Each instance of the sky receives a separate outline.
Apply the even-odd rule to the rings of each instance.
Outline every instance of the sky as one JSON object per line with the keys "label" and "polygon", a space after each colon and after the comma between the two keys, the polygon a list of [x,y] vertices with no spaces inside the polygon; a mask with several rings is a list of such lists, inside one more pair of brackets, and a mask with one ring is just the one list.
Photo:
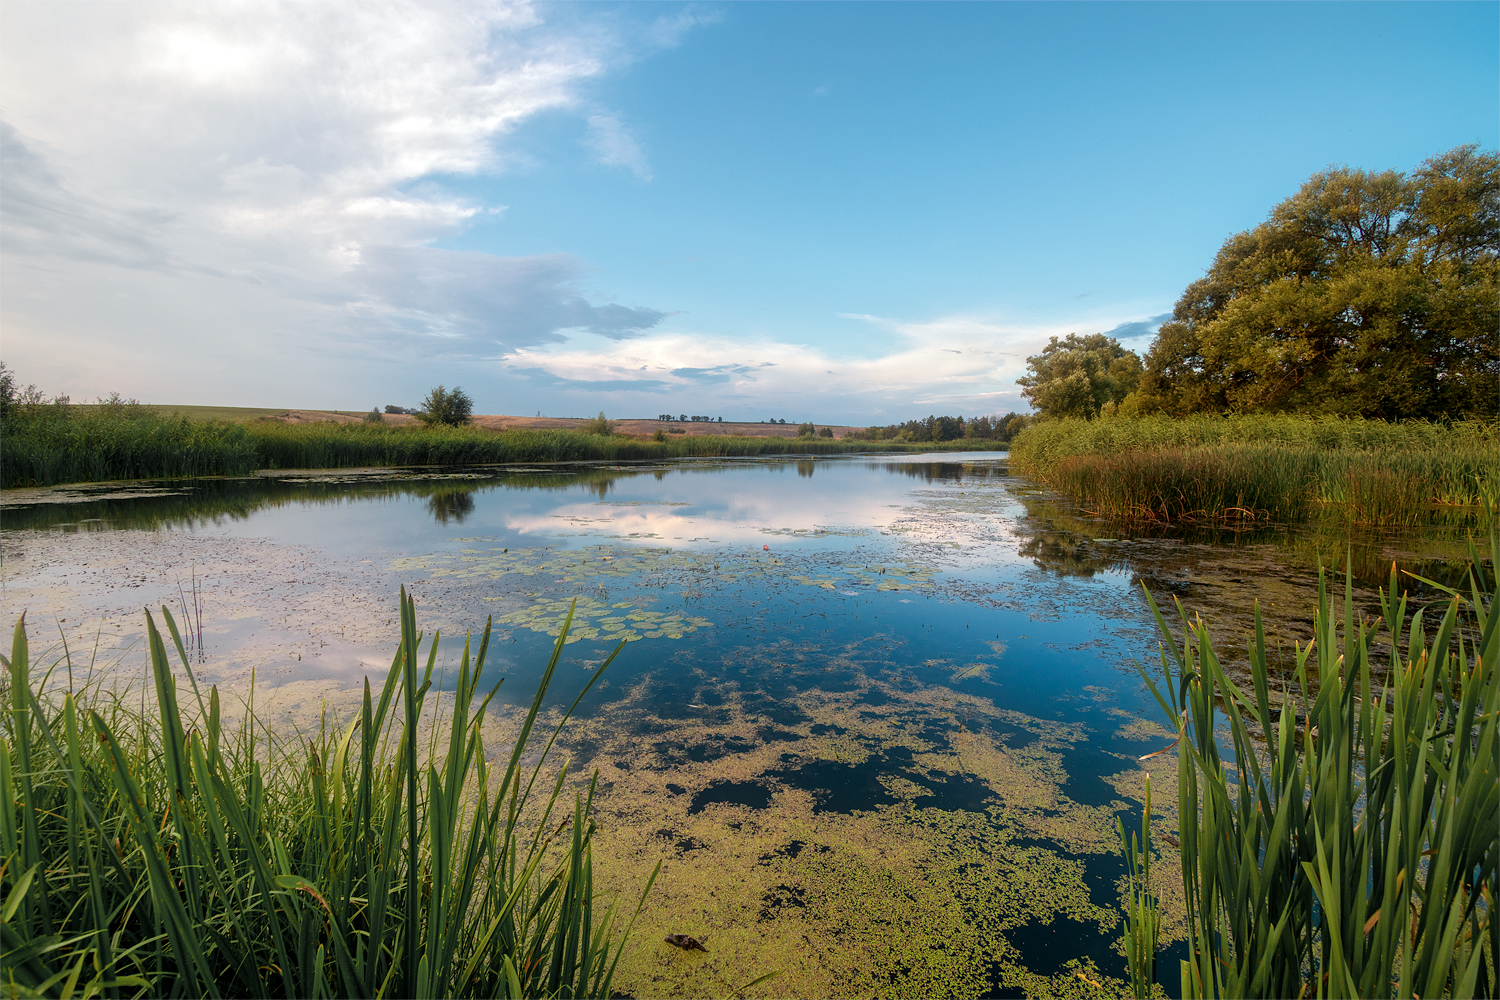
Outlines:
{"label": "sky", "polygon": [[1106,333],[1139,351],[1228,236],[1257,225],[1309,176],[1332,165],[1405,171],[1460,144],[1500,147],[1500,5],[1492,3],[306,3],[6,2],[0,5],[0,356],[22,382],[81,401],[117,392],[149,403],[354,409],[417,404],[433,385],[463,386],[481,413],[632,417],[663,413],[861,424],[1028,409],[1014,381],[1052,335]]}

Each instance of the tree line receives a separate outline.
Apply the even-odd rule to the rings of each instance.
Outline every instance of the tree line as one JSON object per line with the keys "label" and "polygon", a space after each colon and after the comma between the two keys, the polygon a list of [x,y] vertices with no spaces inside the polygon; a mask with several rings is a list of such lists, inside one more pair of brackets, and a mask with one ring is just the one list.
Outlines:
{"label": "tree line", "polygon": [[1022,394],[1042,416],[1225,413],[1293,413],[1391,419],[1496,418],[1500,406],[1500,155],[1467,144],[1427,160],[1409,174],[1334,168],[1316,174],[1272,210],[1265,223],[1226,239],[1204,277],[1188,286],[1143,358],[1103,334],[1057,338],[1028,360]]}
{"label": "tree line", "polygon": [[1008,442],[1031,422],[1033,416],[1012,411],[1002,416],[978,416],[967,419],[961,416],[935,416],[882,426],[873,425],[862,430],[851,431],[844,435],[846,439],[875,441],[896,440],[915,442],[942,442],[967,438],[990,441]]}

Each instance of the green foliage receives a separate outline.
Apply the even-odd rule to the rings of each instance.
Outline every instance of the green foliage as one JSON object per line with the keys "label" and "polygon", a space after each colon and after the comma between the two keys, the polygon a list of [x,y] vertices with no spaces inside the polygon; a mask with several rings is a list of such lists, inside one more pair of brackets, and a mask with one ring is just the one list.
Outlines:
{"label": "green foliage", "polygon": [[1031,426],[1011,444],[1011,466],[1062,491],[1096,513],[1127,519],[1236,519],[1290,521],[1329,516],[1381,524],[1474,523],[1483,516],[1483,502],[1500,497],[1500,481],[1495,462],[1496,426],[1477,421],[1447,425],[1287,416],[1048,420]]}
{"label": "green foliage", "polygon": [[365,414],[362,419],[366,423],[383,423],[384,419],[382,414],[379,408],[372,408],[372,410]]}
{"label": "green foliage", "polygon": [[1122,939],[1133,996],[1139,1000],[1154,996],[1152,987],[1156,979],[1156,962],[1161,924],[1160,901],[1152,889],[1150,871],[1152,854],[1150,833],[1151,801],[1150,774],[1146,775],[1140,838],[1128,836],[1122,817],[1116,820],[1127,869],[1127,898]]}
{"label": "green foliage", "polygon": [[[1243,690],[1224,671],[1206,626],[1179,610],[1178,640],[1152,601],[1163,641],[1161,685],[1141,671],[1177,734],[1182,875],[1188,911],[1189,959],[1181,963],[1181,990],[1185,997],[1454,997],[1495,996],[1500,952],[1500,872],[1500,609],[1495,608],[1495,568],[1500,542],[1492,532],[1488,568],[1471,545],[1469,592],[1454,591],[1432,633],[1421,608],[1411,615],[1394,568],[1375,622],[1356,614],[1350,574],[1341,609],[1332,604],[1321,578],[1313,641],[1296,649],[1295,689],[1273,693],[1259,608],[1249,649],[1252,690]],[[1226,722],[1233,760],[1219,756]]]}
{"label": "green foliage", "polygon": [[613,434],[615,430],[615,424],[607,419],[601,410],[597,417],[585,421],[577,428],[580,433],[595,435],[608,436]]}
{"label": "green foliage", "polygon": [[818,430],[817,436],[827,438],[834,438],[834,433],[831,427],[826,426]]}
{"label": "green foliage", "polygon": [[453,390],[446,390],[444,386],[440,385],[430,391],[415,414],[424,424],[432,425],[460,426],[467,423],[472,413],[473,405],[471,398],[459,387],[455,386]]}
{"label": "green foliage", "polygon": [[[326,718],[311,739],[280,740],[248,710],[237,727],[224,724],[217,690],[200,691],[172,616],[162,613],[184,670],[175,677],[162,636],[147,614],[155,710],[136,715],[120,699],[96,688],[53,694],[34,688],[24,618],[15,628],[0,745],[0,883],[0,959],[6,995],[401,997],[470,996],[608,997],[623,938],[615,905],[601,907],[592,890],[593,787],[560,810],[566,767],[553,782],[537,782],[558,730],[538,749],[533,734],[567,634],[565,626],[503,770],[488,763],[497,748],[481,736],[489,699],[478,687],[490,639],[487,626],[472,663],[466,641],[455,687],[435,706],[436,635],[423,666],[413,604],[402,592],[401,643],[383,686],[374,697],[367,679],[359,716],[343,725]],[[595,681],[590,680],[557,723],[559,730]],[[179,677],[186,679],[192,697],[180,703]]]}
{"label": "green foliage", "polygon": [[798,425],[797,432],[798,438],[805,438],[814,436],[816,432],[816,428],[814,424],[809,422]]}
{"label": "green foliage", "polygon": [[1033,422],[1033,416],[1012,411],[1002,416],[978,416],[970,419],[964,425],[966,436],[974,439],[1008,442]]}
{"label": "green foliage", "polygon": [[1226,240],[1205,277],[1187,288],[1150,348],[1140,389],[1141,407],[1176,414],[1207,412],[1294,412],[1408,418],[1494,417],[1500,410],[1500,345],[1494,333],[1500,325],[1500,157],[1470,145],[1430,159],[1409,176],[1392,171],[1376,173],[1340,168],[1313,175],[1294,196],[1277,205],[1264,225]]}
{"label": "green foliage", "polygon": [[247,474],[259,466],[253,440],[244,425],[224,422],[194,422],[183,416],[169,417],[141,404],[115,397],[90,406],[69,406],[65,398],[43,403],[33,390],[13,401],[0,428],[0,487],[127,479]]}
{"label": "green foliage", "polygon": [[1141,360],[1135,353],[1124,348],[1115,339],[1096,334],[1081,337],[1071,333],[1062,340],[1054,336],[1040,354],[1027,358],[1028,374],[1016,381],[1024,388],[1022,394],[1043,417],[1095,417],[1105,405],[1118,404],[1136,389],[1142,369]]}
{"label": "green foliage", "polygon": [[10,411],[16,400],[17,392],[14,374],[4,362],[0,362],[0,421],[3,421]]}
{"label": "green foliage", "polygon": [[[895,440],[920,443],[930,442],[937,443],[955,441],[966,436],[976,437],[982,435],[968,435],[968,426],[963,417],[935,416],[882,427],[877,425],[861,431],[851,431],[844,436],[848,440]],[[994,426],[985,418],[975,418],[987,420],[985,426],[988,430]]]}

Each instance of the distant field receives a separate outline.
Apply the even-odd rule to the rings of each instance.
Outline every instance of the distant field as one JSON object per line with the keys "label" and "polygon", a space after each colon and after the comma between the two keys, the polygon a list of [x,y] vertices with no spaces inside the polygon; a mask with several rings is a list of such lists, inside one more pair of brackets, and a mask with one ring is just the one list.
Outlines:
{"label": "distant field", "polygon": [[[151,404],[165,414],[182,414],[192,420],[227,420],[236,421],[247,420],[262,416],[279,416],[288,412],[286,408],[265,408],[187,405]],[[92,409],[94,404],[78,404],[78,409]]]}

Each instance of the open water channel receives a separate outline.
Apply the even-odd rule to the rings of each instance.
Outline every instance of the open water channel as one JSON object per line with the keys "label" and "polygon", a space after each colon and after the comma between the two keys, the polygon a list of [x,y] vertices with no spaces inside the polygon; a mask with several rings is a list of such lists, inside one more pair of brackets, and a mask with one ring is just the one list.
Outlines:
{"label": "open water channel", "polygon": [[[325,711],[347,711],[362,676],[383,677],[398,638],[396,589],[414,593],[420,626],[443,631],[446,665],[491,616],[496,630],[486,676],[503,677],[496,733],[530,696],[569,606],[577,609],[551,702],[566,704],[616,645],[626,643],[563,741],[573,774],[600,774],[596,871],[607,889],[634,896],[659,860],[664,864],[616,986],[633,996],[723,996],[765,972],[781,971],[754,995],[1085,996],[1125,971],[1118,947],[1121,863],[1115,820],[1138,823],[1147,769],[1151,769],[1157,832],[1176,833],[1173,755],[1138,760],[1172,740],[1134,664],[1154,665],[1159,641],[1141,586],[1213,622],[1226,650],[1241,646],[1253,601],[1263,601],[1274,641],[1304,639],[1315,602],[1318,561],[1352,557],[1364,601],[1395,559],[1432,577],[1456,571],[1463,551],[1459,534],[1369,534],[1357,531],[1149,532],[1101,524],[1006,469],[1003,454],[919,456],[280,473],[247,478],[6,491],[0,498],[4,620],[26,613],[34,648],[69,646],[74,672],[104,672],[116,687],[141,682],[144,609],[166,605],[191,624],[199,678],[243,698],[255,674],[257,711],[293,733]],[[1182,936],[1177,851],[1157,837],[1165,913],[1163,979],[1173,985]],[[708,953],[684,953],[661,942],[669,932],[707,939]]]}

